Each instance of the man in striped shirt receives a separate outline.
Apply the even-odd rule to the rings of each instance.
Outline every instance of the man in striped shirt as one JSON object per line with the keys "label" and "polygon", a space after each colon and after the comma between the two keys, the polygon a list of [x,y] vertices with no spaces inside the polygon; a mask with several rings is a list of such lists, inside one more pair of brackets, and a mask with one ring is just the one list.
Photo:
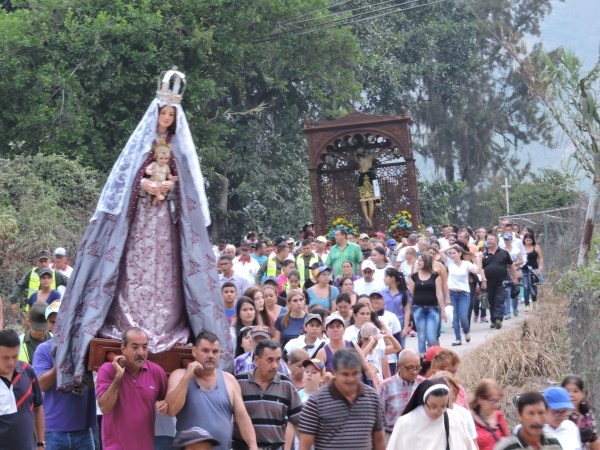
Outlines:
{"label": "man in striped shirt", "polygon": [[313,445],[315,450],[365,449],[382,450],[386,449],[383,426],[383,411],[381,402],[375,390],[361,382],[362,361],[356,350],[352,348],[340,349],[335,353],[333,361],[334,369],[334,379],[332,383],[322,388],[316,393],[312,395],[304,406],[301,415],[299,428],[300,436],[300,450],[310,450]]}
{"label": "man in striped shirt", "polygon": [[[242,393],[242,397],[256,433],[256,440],[260,450],[278,450],[283,449],[286,439],[286,426],[288,421],[293,425],[297,425],[302,407],[302,403],[295,387],[290,379],[278,372],[282,357],[282,350],[278,343],[270,339],[266,339],[257,344],[254,353],[256,368],[252,371],[236,375]],[[233,450],[244,450],[248,449],[236,424],[234,424],[233,441],[232,446]]]}
{"label": "man in striped shirt", "polygon": [[397,373],[383,382],[380,388],[380,395],[384,408],[384,422],[385,432],[388,433],[388,439],[392,431],[397,420],[401,415],[416,388],[425,378],[419,375],[420,368],[420,361],[419,354],[411,349],[405,349],[400,352],[398,360],[398,369]]}

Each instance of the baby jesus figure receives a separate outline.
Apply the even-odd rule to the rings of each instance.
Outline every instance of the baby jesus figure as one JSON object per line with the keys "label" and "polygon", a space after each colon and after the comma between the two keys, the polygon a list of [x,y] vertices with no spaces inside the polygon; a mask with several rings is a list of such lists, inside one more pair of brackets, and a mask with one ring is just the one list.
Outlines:
{"label": "baby jesus figure", "polygon": [[[148,179],[152,182],[154,187],[158,187],[167,181],[176,182],[179,178],[172,175],[168,163],[170,159],[170,146],[167,144],[159,144],[154,151],[154,160],[146,169],[146,173],[149,177]],[[152,201],[152,205],[155,206],[161,201],[165,199],[165,197],[161,192],[159,188]]]}

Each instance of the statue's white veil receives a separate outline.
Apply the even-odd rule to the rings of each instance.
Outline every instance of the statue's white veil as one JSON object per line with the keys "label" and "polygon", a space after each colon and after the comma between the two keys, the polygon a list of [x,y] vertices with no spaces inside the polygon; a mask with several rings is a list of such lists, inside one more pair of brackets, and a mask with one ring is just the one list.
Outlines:
{"label": "statue's white veil", "polygon": [[96,210],[92,217],[92,221],[102,212],[113,215],[119,215],[123,212],[125,199],[129,197],[125,195],[126,190],[130,189],[139,170],[147,156],[156,137],[156,130],[159,108],[168,104],[176,109],[176,132],[171,143],[176,147],[183,163],[187,165],[191,174],[195,188],[198,193],[206,227],[211,224],[209,209],[205,191],[204,180],[195,148],[184,111],[180,104],[170,104],[160,100],[154,99],[129,139],[114,165],[101,193]]}

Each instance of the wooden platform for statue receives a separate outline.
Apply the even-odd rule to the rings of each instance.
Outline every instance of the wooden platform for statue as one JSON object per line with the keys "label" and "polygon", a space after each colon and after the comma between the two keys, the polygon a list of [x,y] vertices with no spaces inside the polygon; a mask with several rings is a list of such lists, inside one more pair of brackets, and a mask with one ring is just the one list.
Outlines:
{"label": "wooden platform for statue", "polygon": [[[191,346],[177,345],[168,351],[154,354],[149,352],[148,359],[162,367],[168,376],[175,370],[181,368],[186,368],[188,364],[194,360]],[[113,339],[95,338],[91,340],[88,362],[88,369],[92,371],[97,371],[101,365],[107,362],[112,362],[114,357],[121,354],[121,341]]]}

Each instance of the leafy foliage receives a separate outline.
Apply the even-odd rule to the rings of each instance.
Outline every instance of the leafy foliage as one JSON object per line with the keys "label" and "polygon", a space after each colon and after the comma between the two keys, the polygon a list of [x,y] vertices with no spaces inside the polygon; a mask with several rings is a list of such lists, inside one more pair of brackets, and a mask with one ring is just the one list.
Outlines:
{"label": "leafy foliage", "polygon": [[364,85],[367,110],[377,112],[397,112],[401,105],[407,105],[413,112],[418,125],[413,140],[417,151],[434,162],[435,167],[442,172],[446,181],[465,180],[471,193],[484,179],[483,174],[494,174],[501,170],[512,172],[518,163],[518,151],[522,145],[534,141],[551,142],[550,127],[527,91],[527,87],[514,69],[511,57],[495,40],[489,29],[500,29],[515,36],[539,33],[538,24],[550,8],[550,0],[529,0],[520,2],[481,0],[459,2],[445,2],[432,7],[386,17],[385,22],[362,26],[356,31],[363,56],[358,78]]}
{"label": "leafy foliage", "polygon": [[[0,131],[6,139],[25,142],[23,148],[6,148],[1,155],[62,153],[70,157],[80,157],[83,163],[107,172],[152,98],[152,88],[158,74],[175,64],[188,75],[185,108],[209,184],[208,192],[216,205],[213,232],[222,235],[237,236],[250,225],[270,232],[281,232],[304,222],[310,214],[308,189],[304,167],[304,145],[300,134],[301,116],[326,117],[341,115],[360,92],[353,76],[358,51],[349,30],[327,30],[314,35],[259,44],[255,42],[259,37],[270,34],[280,20],[325,6],[325,0],[310,0],[241,2],[180,0],[169,2],[138,0],[131,2],[33,0],[24,5],[14,1],[12,12],[0,11],[0,88],[7,92],[19,92],[18,98],[6,95],[0,101]],[[291,204],[296,205],[294,214],[287,213],[265,220],[264,211],[285,211]],[[294,173],[299,185],[290,189],[287,182]],[[244,220],[263,209],[251,225]]]}
{"label": "leafy foliage", "polygon": [[0,173],[0,269],[0,292],[10,292],[18,278],[33,265],[35,254],[42,249],[52,250],[58,246],[66,247],[70,255],[74,255],[82,235],[97,201],[97,196],[100,189],[98,173],[82,166],[77,160],[72,160],[60,155],[48,155],[37,154],[32,156],[19,156],[12,159],[1,159],[2,169]]}
{"label": "leafy foliage", "polygon": [[454,182],[436,181],[434,182],[425,182],[419,184],[419,194],[421,206],[421,221],[424,226],[432,226],[436,228],[445,223],[454,223],[458,221],[460,217],[465,217],[467,210],[468,204],[465,203],[465,193],[468,185],[464,182]]}
{"label": "leafy foliage", "polygon": [[[522,180],[510,180],[510,214],[522,214],[530,212],[549,210],[573,205],[578,199],[580,195],[574,184],[572,177],[553,169],[544,169],[538,174],[532,173]],[[479,200],[475,209],[471,215],[477,223],[488,225],[497,222],[498,217],[506,214],[505,190],[501,187],[504,183],[504,177],[497,177],[484,189],[478,193]]]}

